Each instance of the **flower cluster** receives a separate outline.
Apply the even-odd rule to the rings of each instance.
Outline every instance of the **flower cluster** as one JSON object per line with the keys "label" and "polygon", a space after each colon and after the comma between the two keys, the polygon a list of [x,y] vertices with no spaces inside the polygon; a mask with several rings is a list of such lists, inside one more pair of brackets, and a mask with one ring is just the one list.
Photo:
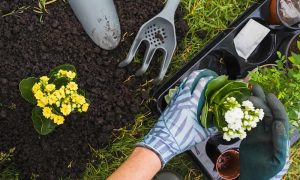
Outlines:
{"label": "flower cluster", "polygon": [[226,110],[227,110],[225,114],[225,120],[227,124],[227,127],[223,127],[224,134],[223,137],[225,140],[229,141],[232,139],[237,138],[244,139],[247,135],[246,131],[250,131],[251,129],[256,127],[258,122],[263,119],[264,115],[263,109],[257,109],[256,110],[251,101],[243,101],[241,106],[239,103],[234,97],[228,97],[224,103],[225,104],[223,104]]}
{"label": "flower cluster", "polygon": [[60,78],[65,77],[71,80],[74,80],[76,76],[76,73],[71,71],[61,70],[60,69],[56,75],[57,78]]}
{"label": "flower cluster", "polygon": [[64,86],[58,87],[53,83],[49,83],[49,77],[45,76],[40,77],[38,82],[33,85],[32,90],[33,94],[37,101],[37,106],[42,108],[43,115],[45,118],[53,120],[53,122],[59,125],[64,123],[65,117],[69,115],[73,111],[81,112],[85,112],[89,109],[89,104],[86,100],[84,96],[80,95],[78,91],[78,85],[73,81],[76,76],[76,73],[71,71],[59,70],[55,77],[59,78],[63,77],[68,78],[69,82]]}

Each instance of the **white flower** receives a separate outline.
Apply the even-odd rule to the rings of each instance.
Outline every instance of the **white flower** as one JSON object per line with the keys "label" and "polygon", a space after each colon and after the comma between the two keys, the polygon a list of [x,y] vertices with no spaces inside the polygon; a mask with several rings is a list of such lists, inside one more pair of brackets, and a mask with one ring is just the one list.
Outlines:
{"label": "white flower", "polygon": [[230,141],[231,140],[230,136],[226,133],[223,134],[223,139],[227,141]]}
{"label": "white flower", "polygon": [[241,131],[239,138],[242,139],[246,138],[246,136],[247,136],[245,131],[243,131],[242,133]]}
{"label": "white flower", "polygon": [[243,111],[239,108],[234,108],[232,109],[231,109],[225,113],[225,121],[230,124],[231,123],[242,121],[242,119],[244,115]]}
{"label": "white flower", "polygon": [[263,109],[259,109],[259,115],[258,116],[259,120],[262,120],[264,117],[264,113]]}
{"label": "white flower", "polygon": [[250,121],[250,125],[253,129],[254,128],[257,126],[257,122],[252,121],[251,123]]}
{"label": "white flower", "polygon": [[242,104],[242,106],[249,110],[254,111],[255,109],[252,102],[248,100],[247,101],[243,101]]}
{"label": "white flower", "polygon": [[242,128],[242,122],[240,121],[241,122],[237,122],[228,124],[228,128],[232,129],[233,130],[238,130]]}
{"label": "white flower", "polygon": [[224,106],[227,111],[226,112],[224,116],[227,124],[227,126],[222,128],[224,134],[223,135],[223,139],[229,141],[232,139],[237,138],[242,139],[246,138],[247,134],[247,131],[251,131],[253,127],[254,128],[257,127],[257,123],[261,120],[263,119],[264,115],[263,109],[256,109],[251,101],[244,101],[241,106],[238,102],[234,97],[228,97],[224,103]]}

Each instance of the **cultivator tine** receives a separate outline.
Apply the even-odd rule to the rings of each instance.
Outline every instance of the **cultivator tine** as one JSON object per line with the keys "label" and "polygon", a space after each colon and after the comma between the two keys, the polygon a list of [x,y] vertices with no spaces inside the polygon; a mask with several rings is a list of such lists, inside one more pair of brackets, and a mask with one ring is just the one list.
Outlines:
{"label": "cultivator tine", "polygon": [[156,83],[160,82],[164,77],[166,73],[172,58],[173,54],[175,50],[172,50],[174,51],[170,53],[166,52],[165,51],[164,60],[163,59],[162,64],[159,75],[154,81]]}
{"label": "cultivator tine", "polygon": [[145,54],[143,61],[142,67],[136,72],[136,76],[140,76],[144,74],[147,70],[151,61],[152,61],[152,59],[156,51],[157,50],[149,47],[148,48]]}
{"label": "cultivator tine", "polygon": [[139,47],[143,40],[139,35],[139,32],[131,47],[126,59],[119,63],[119,67],[124,67],[131,63]]}

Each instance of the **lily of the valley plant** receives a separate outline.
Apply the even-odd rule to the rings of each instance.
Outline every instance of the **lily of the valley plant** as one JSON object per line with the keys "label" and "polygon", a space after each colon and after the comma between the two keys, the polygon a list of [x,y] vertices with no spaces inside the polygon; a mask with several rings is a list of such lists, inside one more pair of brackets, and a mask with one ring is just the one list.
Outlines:
{"label": "lily of the valley plant", "polygon": [[25,79],[20,82],[19,87],[22,97],[27,101],[33,105],[37,105],[32,109],[32,119],[34,127],[39,134],[44,135],[48,134],[54,130],[56,126],[63,124],[65,120],[65,118],[73,112],[87,112],[89,106],[89,102],[85,97],[85,93],[77,87],[78,85],[75,80],[77,75],[75,67],[69,64],[65,64],[55,68],[50,72],[48,76],[43,76],[39,78],[32,77]]}

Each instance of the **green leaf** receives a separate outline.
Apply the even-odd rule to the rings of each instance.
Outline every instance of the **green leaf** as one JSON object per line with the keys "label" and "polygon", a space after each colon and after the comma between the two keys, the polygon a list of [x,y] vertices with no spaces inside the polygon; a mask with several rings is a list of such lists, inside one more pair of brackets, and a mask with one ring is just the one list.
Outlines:
{"label": "green leaf", "polygon": [[55,84],[56,88],[57,89],[58,89],[63,86],[65,86],[69,83],[69,79],[65,77],[64,77],[54,80],[53,84]]}
{"label": "green leaf", "polygon": [[209,101],[211,96],[218,90],[225,85],[228,81],[228,76],[222,75],[224,76],[220,76],[213,80],[209,82],[209,85],[208,83],[207,88],[205,92],[206,99]]}
{"label": "green leaf", "polygon": [[205,102],[204,107],[203,105],[201,116],[200,118],[201,124],[203,127],[208,128],[213,127],[214,123],[213,124],[214,116],[214,110],[210,110],[209,108],[210,108],[207,102]]}
{"label": "green leaf", "polygon": [[224,113],[223,113],[221,108],[219,107],[221,106],[215,105],[214,108],[214,117],[213,121],[215,126],[217,127],[219,131],[223,131],[222,129],[227,126],[227,124],[225,120]]}
{"label": "green leaf", "polygon": [[84,96],[85,97],[86,96],[85,92],[81,89],[78,89],[77,92],[78,94]]}
{"label": "green leaf", "polygon": [[76,69],[75,66],[74,66],[70,64],[64,64],[62,65],[61,65],[55,68],[50,71],[49,76],[52,80],[54,79],[54,75],[58,73],[59,70],[64,70],[71,71],[76,73]]}
{"label": "green leaf", "polygon": [[35,105],[37,103],[33,93],[32,90],[33,85],[38,82],[40,81],[36,78],[34,77],[30,77],[26,79],[23,79],[19,84],[19,90],[20,92],[22,97],[28,102],[33,105]]}
{"label": "green leaf", "polygon": [[167,104],[169,104],[173,96],[176,92],[178,88],[177,86],[173,88],[168,91],[168,93],[164,98]]}
{"label": "green leaf", "polygon": [[300,41],[297,41],[297,47],[300,51]]}
{"label": "green leaf", "polygon": [[243,82],[233,81],[231,82],[230,82],[224,86],[215,93],[213,95],[210,100],[211,105],[213,103],[220,104],[223,97],[227,96],[228,93],[235,91],[239,91],[247,96],[246,95],[250,94],[250,90],[248,89],[247,84]]}
{"label": "green leaf", "polygon": [[204,106],[203,106],[201,115],[200,119],[201,123],[204,128],[208,128],[209,124],[208,119],[208,111],[209,109],[208,104],[209,103],[205,102]]}
{"label": "green leaf", "polygon": [[297,54],[292,52],[292,56],[290,58],[289,56],[289,60],[295,65],[298,65],[299,67],[300,63],[300,54]]}
{"label": "green leaf", "polygon": [[38,133],[42,135],[46,135],[52,132],[55,128],[57,126],[52,120],[48,119],[45,118],[42,113],[42,109],[38,107],[34,107],[32,111],[32,119],[34,127]]}
{"label": "green leaf", "polygon": [[282,53],[279,51],[277,51],[277,55],[280,60],[282,56]]}

